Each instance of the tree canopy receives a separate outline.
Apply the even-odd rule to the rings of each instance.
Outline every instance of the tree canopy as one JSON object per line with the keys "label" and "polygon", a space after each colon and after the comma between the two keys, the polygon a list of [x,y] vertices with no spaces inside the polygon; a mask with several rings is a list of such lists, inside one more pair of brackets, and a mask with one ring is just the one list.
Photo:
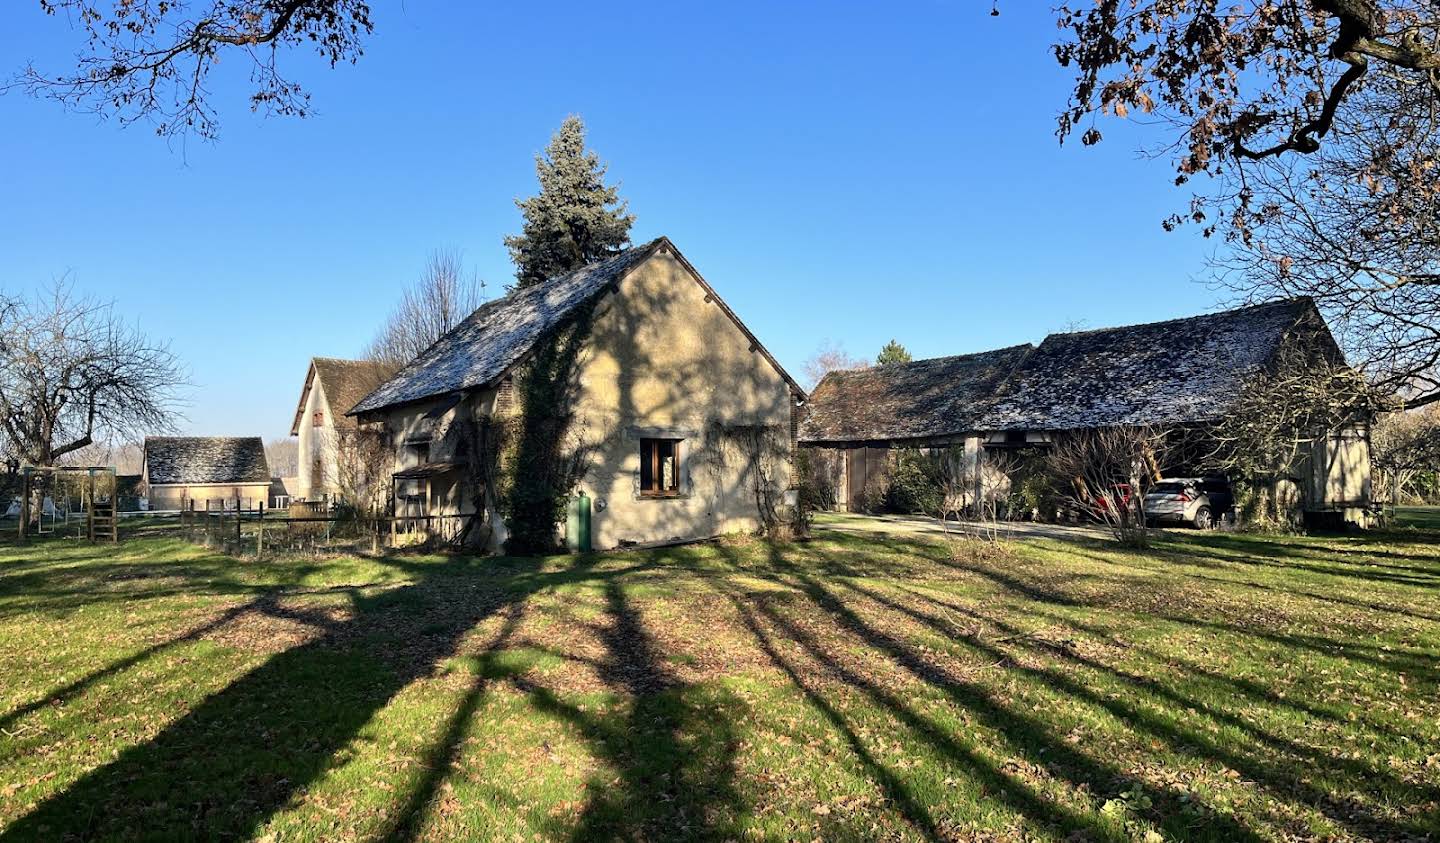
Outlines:
{"label": "tree canopy", "polygon": [[876,358],[876,365],[882,366],[891,364],[911,362],[912,357],[908,350],[896,340],[892,339],[883,347]]}
{"label": "tree canopy", "polygon": [[421,276],[402,293],[402,297],[367,349],[366,358],[388,363],[397,368],[409,362],[447,333],[480,306],[484,300],[484,282],[466,273],[461,256],[454,251],[435,251]]}
{"label": "tree canopy", "polygon": [[1354,360],[1377,384],[1419,405],[1440,399],[1440,105],[1440,7],[1429,0],[1098,0],[1061,5],[1056,14],[1063,34],[1054,51],[1059,62],[1074,72],[1075,85],[1057,130],[1062,140],[1078,132],[1085,145],[1101,141],[1100,118],[1142,114],[1163,133],[1156,154],[1172,156],[1178,185],[1193,186],[1184,210],[1165,220],[1167,228],[1198,223],[1207,236],[1221,232],[1231,247],[1220,255],[1222,278],[1242,300],[1311,295],[1329,317]]}
{"label": "tree canopy", "polygon": [[63,283],[31,299],[7,298],[0,300],[0,430],[10,460],[41,466],[54,466],[62,457],[104,440],[137,439],[146,434],[174,429],[185,379],[181,364],[164,343],[156,343],[118,317],[110,304],[76,296]]}
{"label": "tree canopy", "polygon": [[605,184],[606,166],[601,163],[596,153],[585,148],[586,129],[579,115],[568,116],[553,136],[544,153],[535,159],[540,191],[537,195],[517,202],[524,218],[523,233],[505,238],[505,243],[517,268],[516,286],[524,288],[606,257],[627,244],[634,216],[628,213],[627,203],[619,197],[617,188]]}
{"label": "tree canopy", "polygon": [[311,112],[308,93],[280,70],[282,52],[293,48],[313,49],[332,66],[359,59],[363,41],[373,31],[367,0],[38,0],[45,13],[66,18],[83,32],[84,44],[74,66],[53,74],[32,65],[24,68],[15,85],[35,94],[127,123],[146,120],[163,136],[195,135],[213,139],[219,132],[219,117],[206,80],[224,56],[248,63],[252,88],[248,99],[253,110],[303,117]]}

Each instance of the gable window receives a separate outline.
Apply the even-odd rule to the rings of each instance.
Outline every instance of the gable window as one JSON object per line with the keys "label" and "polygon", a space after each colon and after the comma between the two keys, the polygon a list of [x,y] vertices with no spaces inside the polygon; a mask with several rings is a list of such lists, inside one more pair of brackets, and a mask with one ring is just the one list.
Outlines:
{"label": "gable window", "polygon": [[318,411],[313,414],[313,422],[312,420],[313,427],[322,427],[324,423],[324,415],[323,411]]}
{"label": "gable window", "polygon": [[640,444],[641,469],[640,474],[640,490],[642,495],[656,497],[680,495],[679,477],[680,473],[679,460],[682,440],[676,439],[642,438]]}

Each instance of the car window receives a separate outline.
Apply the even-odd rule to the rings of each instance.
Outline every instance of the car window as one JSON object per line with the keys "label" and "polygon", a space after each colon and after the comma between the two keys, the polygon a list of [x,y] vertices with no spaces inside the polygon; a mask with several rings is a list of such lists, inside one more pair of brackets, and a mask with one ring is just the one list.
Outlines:
{"label": "car window", "polygon": [[1163,493],[1175,493],[1185,491],[1188,484],[1174,481],[1163,481],[1153,486],[1152,491]]}

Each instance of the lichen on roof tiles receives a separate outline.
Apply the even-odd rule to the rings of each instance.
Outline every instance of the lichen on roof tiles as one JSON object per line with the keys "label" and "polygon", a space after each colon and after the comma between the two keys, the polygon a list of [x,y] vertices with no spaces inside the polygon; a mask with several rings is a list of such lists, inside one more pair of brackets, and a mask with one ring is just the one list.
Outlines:
{"label": "lichen on roof tiles", "polygon": [[662,238],[528,288],[515,290],[499,299],[486,303],[347,412],[357,414],[457,391],[485,386],[501,376],[528,353],[535,342],[652,253]]}
{"label": "lichen on roof tiles", "polygon": [[813,392],[799,439],[810,444],[874,442],[929,438],[987,431],[1068,429],[1205,422],[1220,417],[1248,379],[1269,362],[1288,333],[1304,319],[1324,324],[1310,299],[1301,298],[1162,322],[1048,336],[1038,347],[1026,346],[828,375]]}
{"label": "lichen on roof tiles", "polygon": [[268,483],[271,479],[261,437],[147,437],[144,442],[144,459],[148,482],[152,484],[181,484],[186,485],[244,483]]}
{"label": "lichen on roof tiles", "polygon": [[828,442],[896,440],[942,436],[971,430],[999,386],[1034,347],[1026,344],[998,350],[829,373],[812,392],[798,438],[803,442]]}
{"label": "lichen on roof tiles", "polygon": [[1176,320],[1074,333],[1054,334],[1046,338],[1008,381],[980,419],[979,430],[1051,430],[1206,422],[1221,417],[1249,379],[1270,361],[1289,330],[1314,309],[1310,300],[1296,299]]}

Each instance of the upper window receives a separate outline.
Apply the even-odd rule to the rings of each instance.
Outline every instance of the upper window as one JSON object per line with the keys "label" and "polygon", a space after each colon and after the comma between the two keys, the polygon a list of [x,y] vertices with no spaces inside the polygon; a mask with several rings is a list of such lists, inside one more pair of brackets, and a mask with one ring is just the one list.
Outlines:
{"label": "upper window", "polygon": [[313,415],[313,419],[312,423],[314,427],[322,427],[324,423],[324,415],[323,411],[316,411]]}
{"label": "upper window", "polygon": [[674,496],[680,493],[679,473],[679,459],[682,439],[650,439],[640,439],[641,470],[640,483],[641,494],[648,496]]}

